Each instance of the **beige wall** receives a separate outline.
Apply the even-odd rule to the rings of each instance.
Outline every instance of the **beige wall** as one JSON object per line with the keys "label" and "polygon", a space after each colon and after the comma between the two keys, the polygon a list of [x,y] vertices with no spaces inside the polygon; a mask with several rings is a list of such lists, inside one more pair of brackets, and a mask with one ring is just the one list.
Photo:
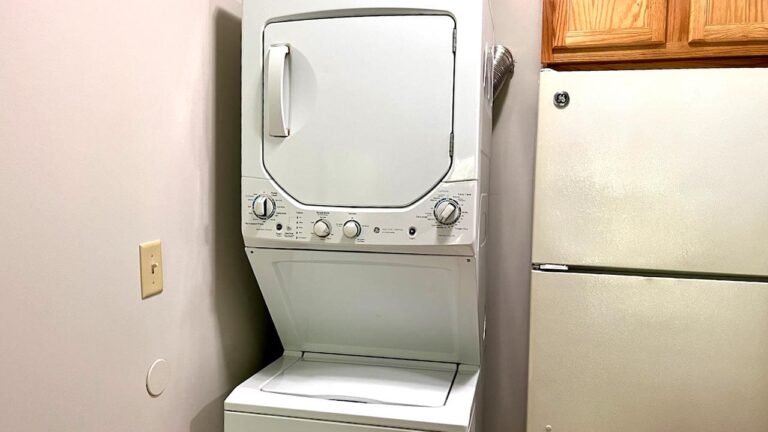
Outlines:
{"label": "beige wall", "polygon": [[497,42],[508,47],[516,59],[516,72],[507,89],[495,102],[494,130],[491,179],[491,208],[489,238],[489,289],[487,301],[487,339],[486,343],[483,432],[521,432],[525,430],[527,382],[529,286],[534,144],[536,131],[541,28],[541,0],[491,0]]}
{"label": "beige wall", "polygon": [[[0,431],[218,431],[222,429],[222,400],[232,387],[253,372],[279,348],[242,247],[239,231],[239,3],[224,0],[42,1],[3,0],[0,16],[0,219],[2,294],[0,307]],[[159,238],[163,241],[165,293],[142,302],[139,295],[138,242]],[[172,374],[168,390],[156,400],[148,396],[144,386],[146,369],[158,356],[169,360]]]}
{"label": "beige wall", "polygon": [[[239,3],[233,0],[137,0],[130,2],[4,0],[0,23],[0,178],[3,294],[0,311],[0,430],[135,431],[221,431],[222,400],[229,390],[280,350],[242,249],[239,228]],[[510,48],[517,59],[516,75],[497,103],[493,150],[490,278],[484,424],[486,432],[524,431],[525,417],[531,194],[539,59],[540,1],[492,0],[497,40]],[[143,302],[139,297],[137,243],[157,238],[163,239],[166,292]],[[159,356],[170,361],[172,378],[166,393],[156,399],[149,397],[143,385],[147,367]]]}

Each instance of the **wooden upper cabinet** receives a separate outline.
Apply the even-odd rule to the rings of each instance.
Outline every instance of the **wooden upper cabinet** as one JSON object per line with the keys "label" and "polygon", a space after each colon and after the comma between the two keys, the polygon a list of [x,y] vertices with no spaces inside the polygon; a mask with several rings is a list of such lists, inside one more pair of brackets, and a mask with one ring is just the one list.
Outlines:
{"label": "wooden upper cabinet", "polygon": [[553,48],[562,48],[612,47],[661,44],[665,42],[666,0],[554,0],[553,5]]}
{"label": "wooden upper cabinet", "polygon": [[546,67],[581,69],[663,67],[768,66],[768,0],[544,0],[542,62]]}
{"label": "wooden upper cabinet", "polygon": [[768,41],[768,0],[691,0],[689,42],[735,42]]}

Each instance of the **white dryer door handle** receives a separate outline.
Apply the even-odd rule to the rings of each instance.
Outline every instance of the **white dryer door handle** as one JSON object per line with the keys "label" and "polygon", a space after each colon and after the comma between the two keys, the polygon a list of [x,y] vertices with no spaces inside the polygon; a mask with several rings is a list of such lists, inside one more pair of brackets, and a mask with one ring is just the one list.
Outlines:
{"label": "white dryer door handle", "polygon": [[288,44],[271,45],[267,54],[266,93],[265,110],[267,117],[266,121],[269,135],[276,137],[287,137],[290,132],[288,125],[289,107],[289,79],[288,56],[290,52]]}

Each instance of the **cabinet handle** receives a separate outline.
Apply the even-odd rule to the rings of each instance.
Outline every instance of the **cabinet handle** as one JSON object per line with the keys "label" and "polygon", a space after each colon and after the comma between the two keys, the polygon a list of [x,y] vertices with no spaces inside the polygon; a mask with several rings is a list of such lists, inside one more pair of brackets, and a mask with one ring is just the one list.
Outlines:
{"label": "cabinet handle", "polygon": [[289,78],[288,57],[290,53],[289,46],[284,44],[270,46],[267,57],[266,91],[267,95],[266,102],[267,106],[266,108],[268,131],[270,136],[279,137],[288,137],[290,132],[288,125],[289,105]]}

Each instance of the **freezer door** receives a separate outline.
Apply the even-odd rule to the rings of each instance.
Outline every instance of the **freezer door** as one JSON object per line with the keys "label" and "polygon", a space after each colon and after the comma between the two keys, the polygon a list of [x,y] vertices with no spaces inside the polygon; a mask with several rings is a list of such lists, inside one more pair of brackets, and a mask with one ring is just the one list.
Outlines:
{"label": "freezer door", "polygon": [[335,18],[270,23],[264,29],[264,85],[263,160],[266,171],[283,190],[301,203],[311,205],[355,207],[404,207],[416,201],[435,187],[447,173],[451,165],[454,66],[453,35],[455,24],[451,17],[442,15],[404,16],[400,15]]}
{"label": "freezer door", "polygon": [[[541,72],[535,191],[533,262],[603,267],[768,276],[768,103],[768,69],[679,70],[580,72]],[[557,91],[568,91],[571,103],[565,108],[556,108],[552,98]]]}
{"label": "freezer door", "polygon": [[533,271],[532,279],[528,431],[542,431],[550,424],[553,431],[584,432],[679,432],[768,431],[768,284],[763,283],[586,274],[546,273]]}

